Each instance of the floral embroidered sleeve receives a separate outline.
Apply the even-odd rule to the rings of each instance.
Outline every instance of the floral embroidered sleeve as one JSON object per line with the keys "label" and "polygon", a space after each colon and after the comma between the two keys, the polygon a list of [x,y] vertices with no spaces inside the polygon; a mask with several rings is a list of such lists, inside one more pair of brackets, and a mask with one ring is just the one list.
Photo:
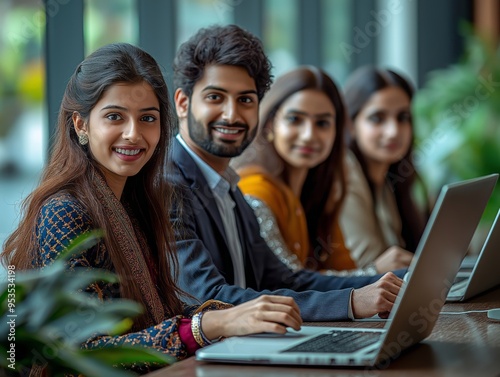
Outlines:
{"label": "floral embroidered sleeve", "polygon": [[103,347],[123,344],[140,345],[156,349],[180,360],[190,355],[181,341],[181,336],[179,336],[179,330],[182,325],[182,321],[201,311],[218,310],[232,307],[232,305],[216,300],[210,300],[199,306],[186,306],[185,309],[186,316],[179,315],[164,321],[157,325],[138,332],[131,333],[120,336],[100,336],[90,339],[85,343],[84,348]]}
{"label": "floral embroidered sleeve", "polygon": [[[295,272],[304,268],[304,267],[295,254],[289,250],[280,232],[277,221],[270,208],[263,201],[256,197],[249,195],[245,195],[246,201],[254,211],[260,227],[260,235],[265,240],[269,247],[280,260],[283,263],[290,269]],[[363,268],[339,271],[331,269],[322,271],[322,273],[331,276],[372,276],[378,273],[373,264],[370,264]]]}
{"label": "floral embroidered sleeve", "polygon": [[280,232],[276,218],[269,207],[259,198],[246,194],[245,198],[247,202],[253,210],[257,218],[260,228],[260,235],[266,242],[269,247],[280,260],[284,264],[291,270],[295,272],[304,268],[297,255],[290,251]]}
{"label": "floral embroidered sleeve", "polygon": [[[189,356],[179,334],[179,330],[183,316],[179,315],[163,321],[157,325],[147,328],[141,331],[126,334],[118,336],[96,336],[88,340],[82,347],[86,349],[108,347],[119,345],[140,345],[146,347],[151,348],[171,356],[177,360],[181,360]],[[141,366],[135,365],[132,369],[137,370]]]}
{"label": "floral embroidered sleeve", "polygon": [[[63,194],[53,197],[48,200],[41,209],[36,230],[36,236],[38,249],[34,264],[38,267],[42,268],[52,263],[57,257],[71,241],[80,235],[89,231],[93,228],[92,223],[90,219],[81,206],[73,197],[68,194]],[[85,258],[89,251],[71,261],[71,267],[82,266],[88,267],[92,265]]]}

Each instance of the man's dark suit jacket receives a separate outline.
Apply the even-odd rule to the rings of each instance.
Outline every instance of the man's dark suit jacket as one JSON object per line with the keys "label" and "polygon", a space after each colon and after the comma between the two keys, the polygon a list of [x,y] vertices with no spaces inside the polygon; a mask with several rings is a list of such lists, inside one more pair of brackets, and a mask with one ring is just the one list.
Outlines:
{"label": "man's dark suit jacket", "polygon": [[281,295],[293,297],[299,306],[304,321],[331,321],[348,319],[348,305],[352,289],[361,287],[378,280],[381,276],[347,278],[327,276],[312,271],[304,270],[293,273],[274,254],[260,235],[259,225],[253,212],[238,188],[234,194],[236,220],[244,258],[247,289],[234,285],[234,275],[232,262],[221,217],[211,190],[198,166],[178,140],[174,139],[172,145],[173,166],[168,166],[167,177],[177,190],[170,216],[175,231],[176,243],[180,269],[179,284],[182,289],[202,301],[215,299],[236,305],[256,298],[263,294]]}

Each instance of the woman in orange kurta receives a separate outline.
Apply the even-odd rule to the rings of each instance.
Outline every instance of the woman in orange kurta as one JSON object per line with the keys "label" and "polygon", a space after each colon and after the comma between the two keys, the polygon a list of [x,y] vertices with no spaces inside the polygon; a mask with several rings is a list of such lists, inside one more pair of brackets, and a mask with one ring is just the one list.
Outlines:
{"label": "woman in orange kurta", "polygon": [[345,111],[339,91],[329,76],[317,68],[308,66],[298,68],[278,78],[262,101],[260,118],[261,130],[252,145],[232,163],[241,177],[239,185],[259,219],[262,235],[276,255],[293,270],[304,268],[324,271],[328,274],[343,275],[370,275],[378,272],[371,266],[358,270],[344,244],[342,234],[337,222],[338,211],[344,197],[345,185],[343,162],[343,134]]}

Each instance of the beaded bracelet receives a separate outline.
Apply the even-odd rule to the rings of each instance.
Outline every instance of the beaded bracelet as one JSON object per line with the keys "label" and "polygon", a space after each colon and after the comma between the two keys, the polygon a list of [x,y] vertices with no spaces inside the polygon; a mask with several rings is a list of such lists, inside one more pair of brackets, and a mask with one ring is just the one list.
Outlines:
{"label": "beaded bracelet", "polygon": [[195,340],[198,344],[200,347],[204,347],[212,343],[207,339],[202,330],[201,326],[201,322],[203,314],[203,312],[198,312],[200,313],[197,313],[192,317],[191,326],[192,333]]}

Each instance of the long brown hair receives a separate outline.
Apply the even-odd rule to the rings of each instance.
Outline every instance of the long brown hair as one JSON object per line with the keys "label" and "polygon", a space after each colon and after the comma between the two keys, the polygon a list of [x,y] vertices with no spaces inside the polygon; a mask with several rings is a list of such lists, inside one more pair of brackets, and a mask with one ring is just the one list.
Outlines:
{"label": "long brown hair", "polygon": [[[72,115],[76,110],[87,122],[92,109],[109,87],[117,83],[134,83],[147,82],[154,90],[160,105],[161,136],[158,145],[151,158],[137,175],[127,179],[122,198],[139,218],[153,255],[158,264],[158,288],[165,303],[171,312],[177,314],[182,311],[181,292],[175,284],[178,269],[176,255],[173,249],[173,232],[167,215],[172,191],[166,182],[161,178],[172,130],[173,120],[167,87],[162,74],[154,58],[137,47],[123,43],[108,45],[97,50],[79,64],[67,85],[60,108],[55,139],[50,159],[43,172],[39,186],[24,200],[22,207],[23,216],[18,227],[6,241],[2,257],[3,264],[12,264],[21,269],[33,268],[33,261],[36,257],[35,229],[41,208],[49,197],[61,191],[68,192],[82,204],[92,220],[95,227],[104,230],[105,236],[103,241],[116,272],[120,278],[120,288],[121,296],[144,304],[136,279],[132,277],[130,267],[121,254],[108,217],[95,195],[92,183],[94,174],[99,174],[99,168],[88,148],[80,145],[73,126]],[[140,316],[135,323],[142,321]]]}
{"label": "long brown hair", "polygon": [[326,160],[317,166],[310,169],[303,186],[300,199],[306,215],[311,251],[318,247],[322,250],[332,230],[333,223],[337,218],[340,206],[345,196],[344,153],[344,143],[343,138],[346,116],[342,97],[337,87],[331,78],[323,71],[313,66],[303,66],[295,69],[281,76],[277,79],[263,99],[260,108],[260,129],[256,139],[236,161],[233,166],[257,165],[262,167],[288,184],[288,180],[283,166],[287,163],[279,156],[272,142],[267,141],[266,134],[272,126],[276,113],[284,102],[292,95],[300,91],[312,89],[325,93],[335,108],[335,122],[336,132],[334,144],[330,153]]}
{"label": "long brown hair", "polygon": [[[390,165],[386,179],[394,192],[398,209],[402,222],[402,236],[406,244],[405,249],[414,252],[422,235],[426,219],[423,219],[412,196],[412,187],[418,180],[425,193],[425,188],[415,168],[412,157],[413,153],[414,135],[413,131],[410,148],[402,159]],[[408,81],[399,74],[389,69],[377,69],[371,66],[366,66],[358,69],[348,79],[345,86],[345,97],[346,105],[350,118],[353,122],[364,106],[374,93],[388,87],[399,87],[407,94],[410,102],[413,96],[413,88]],[[355,138],[350,137],[347,144],[359,161],[370,188],[374,201],[375,199],[375,189],[368,173],[365,158],[360,150]]]}

